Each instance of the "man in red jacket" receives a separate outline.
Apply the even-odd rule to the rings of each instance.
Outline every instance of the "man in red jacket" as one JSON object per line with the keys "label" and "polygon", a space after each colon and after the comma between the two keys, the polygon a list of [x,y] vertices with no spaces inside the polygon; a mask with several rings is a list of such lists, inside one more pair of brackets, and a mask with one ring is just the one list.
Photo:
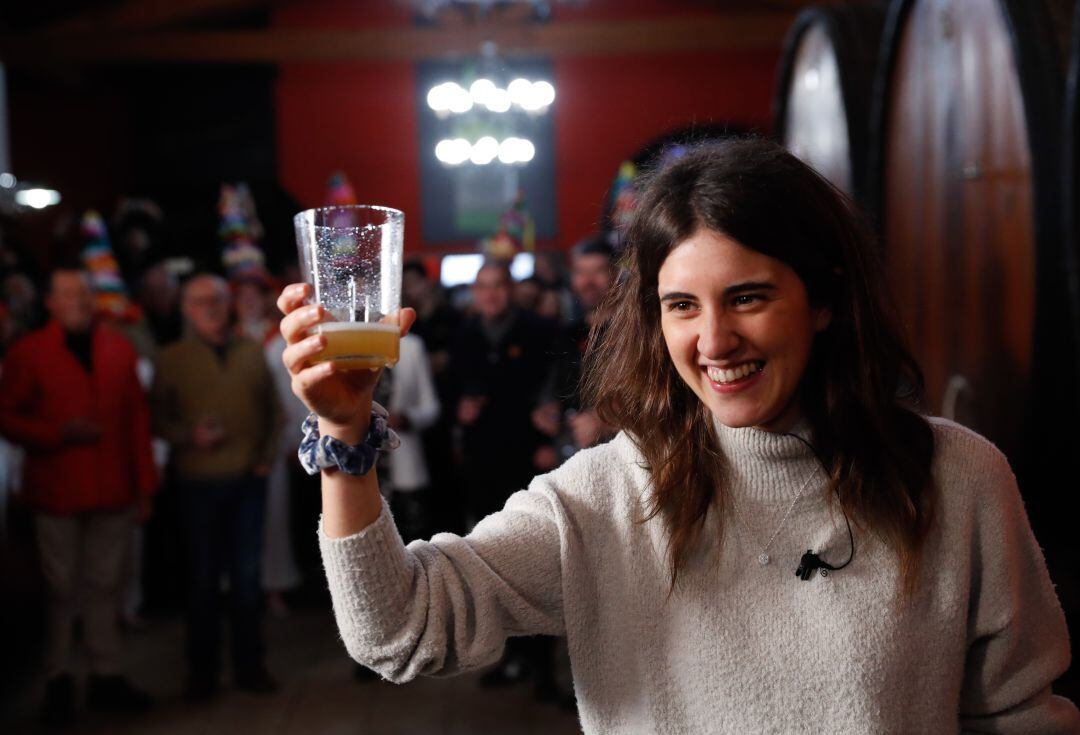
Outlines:
{"label": "man in red jacket", "polygon": [[117,624],[123,564],[134,518],[143,521],[149,516],[150,498],[156,486],[147,402],[136,375],[136,353],[126,339],[106,326],[95,323],[92,293],[87,274],[79,269],[60,269],[52,274],[46,303],[51,319],[45,327],[18,340],[5,358],[0,385],[0,432],[26,449],[23,490],[36,515],[36,533],[43,572],[50,597],[48,681],[42,715],[50,723],[61,724],[74,718],[74,685],[69,662],[73,620],[80,600],[90,673],[87,685],[87,706],[100,710],[141,711],[149,708],[149,699],[119,674],[120,642]]}

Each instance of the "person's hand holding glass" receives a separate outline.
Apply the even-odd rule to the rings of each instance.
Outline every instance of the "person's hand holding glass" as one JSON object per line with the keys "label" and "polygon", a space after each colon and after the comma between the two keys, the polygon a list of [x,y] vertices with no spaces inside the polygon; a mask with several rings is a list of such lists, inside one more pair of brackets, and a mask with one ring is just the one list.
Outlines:
{"label": "person's hand holding glass", "polygon": [[306,282],[287,286],[277,301],[284,315],[280,329],[288,345],[282,357],[292,376],[292,389],[321,420],[325,431],[350,444],[361,440],[367,429],[373,393],[381,368],[397,363],[399,338],[407,332],[415,317],[414,310],[400,307],[404,216],[399,210],[369,206],[347,206],[305,210],[294,217],[301,268]]}

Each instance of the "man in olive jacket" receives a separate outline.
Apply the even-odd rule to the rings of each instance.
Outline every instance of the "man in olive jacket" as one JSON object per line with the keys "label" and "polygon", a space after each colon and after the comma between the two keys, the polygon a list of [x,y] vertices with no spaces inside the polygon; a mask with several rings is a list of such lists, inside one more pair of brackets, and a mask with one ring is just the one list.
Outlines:
{"label": "man in olive jacket", "polygon": [[274,456],[281,422],[279,405],[261,347],[252,341],[234,336],[230,328],[230,292],[226,281],[213,275],[196,275],[185,284],[181,304],[187,331],[184,338],[161,351],[151,398],[155,432],[172,444],[172,466],[182,510],[188,558],[187,699],[194,701],[207,700],[217,693],[220,670],[220,582],[223,572],[229,577],[231,643],[234,683],[238,688],[261,693],[273,692],[277,685],[265,669],[261,619],[260,563],[264,529],[266,478]]}

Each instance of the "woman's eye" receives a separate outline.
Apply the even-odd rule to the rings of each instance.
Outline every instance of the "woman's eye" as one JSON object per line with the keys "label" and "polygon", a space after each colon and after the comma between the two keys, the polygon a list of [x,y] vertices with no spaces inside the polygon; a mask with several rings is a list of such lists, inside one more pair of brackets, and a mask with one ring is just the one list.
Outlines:
{"label": "woman's eye", "polygon": [[668,307],[670,311],[682,312],[691,310],[693,306],[691,302],[687,301],[675,301],[669,303]]}
{"label": "woman's eye", "polygon": [[734,306],[747,306],[765,299],[761,294],[741,294],[734,297],[732,302]]}

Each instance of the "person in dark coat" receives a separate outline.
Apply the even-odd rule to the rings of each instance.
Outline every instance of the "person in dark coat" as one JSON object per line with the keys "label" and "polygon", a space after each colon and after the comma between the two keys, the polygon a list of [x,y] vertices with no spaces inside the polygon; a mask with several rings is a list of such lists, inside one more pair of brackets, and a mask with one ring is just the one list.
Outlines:
{"label": "person in dark coat", "polygon": [[510,494],[527,486],[534,473],[533,454],[544,439],[532,424],[531,416],[552,368],[553,325],[512,306],[512,278],[505,264],[490,261],[481,268],[472,287],[475,315],[461,325],[452,348],[450,366],[456,397],[456,416],[462,439],[463,472],[468,490],[468,509],[474,522],[501,508]]}
{"label": "person in dark coat", "polygon": [[[451,351],[450,370],[457,395],[456,416],[460,429],[464,480],[468,498],[467,510],[474,522],[501,509],[510,495],[526,487],[536,473],[533,457],[546,440],[531,421],[544,387],[551,384],[556,326],[512,305],[513,280],[506,264],[494,261],[486,263],[479,271],[472,288],[475,315],[461,325]],[[552,658],[554,639],[542,635],[511,640],[501,663],[481,679],[481,684],[488,687],[508,685],[534,676],[536,698],[549,701],[558,698]]]}

